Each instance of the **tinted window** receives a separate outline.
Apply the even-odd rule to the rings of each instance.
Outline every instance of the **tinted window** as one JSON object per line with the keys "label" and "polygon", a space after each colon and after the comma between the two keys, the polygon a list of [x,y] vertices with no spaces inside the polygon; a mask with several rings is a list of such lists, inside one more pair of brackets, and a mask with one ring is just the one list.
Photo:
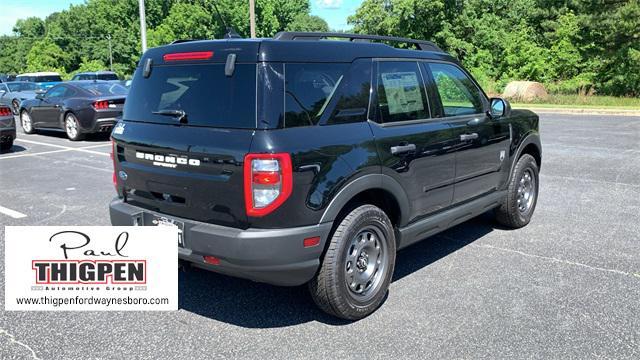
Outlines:
{"label": "tinted window", "polygon": [[58,82],[62,81],[61,77],[58,75],[52,75],[48,76],[39,76],[35,77],[34,82]]}
{"label": "tinted window", "polygon": [[37,88],[36,84],[27,82],[24,82],[20,84],[13,84],[19,86],[18,90],[11,90],[14,91],[35,91]]}
{"label": "tinted window", "polygon": [[91,93],[92,95],[97,96],[125,95],[128,93],[128,89],[118,84],[110,83],[79,83],[75,85]]}
{"label": "tinted window", "polygon": [[[6,84],[0,84],[0,90],[3,91],[10,91],[8,90],[12,87],[10,86],[9,85],[9,89],[8,89]],[[17,91],[15,90],[9,90],[12,91]]]}
{"label": "tinted window", "polygon": [[379,121],[384,123],[415,120],[428,118],[429,111],[424,85],[420,71],[416,62],[389,62],[385,61],[378,63],[378,111]]}
{"label": "tinted window", "polygon": [[369,102],[371,83],[371,60],[360,60],[353,63],[349,70],[346,81],[343,81],[337,92],[339,97],[336,105],[331,117],[327,123],[332,124],[357,122],[366,120]]}
{"label": "tinted window", "polygon": [[51,98],[53,98],[64,97],[67,91],[66,87],[62,86],[56,86],[52,88],[46,93],[46,97]]}
{"label": "tinted window", "polygon": [[186,113],[189,125],[237,128],[256,128],[256,64],[237,64],[233,76],[226,76],[224,70],[226,64],[209,64],[195,65],[184,65],[154,66],[149,78],[144,78],[140,67],[136,72],[125,106],[123,117],[128,120],[176,124],[176,119],[169,116],[164,116],[153,113],[162,110],[182,110]]}
{"label": "tinted window", "polygon": [[451,116],[480,113],[483,111],[482,98],[480,91],[466,74],[461,70],[455,66],[447,64],[436,64],[434,63],[429,65],[435,82],[437,86],[439,95],[443,106],[444,116]]}
{"label": "tinted window", "polygon": [[108,73],[106,74],[98,74],[97,77],[98,80],[119,80],[116,74],[112,74]]}
{"label": "tinted window", "polygon": [[293,127],[315,125],[321,118],[337,88],[343,80],[344,73],[349,65],[347,64],[329,64],[310,63],[306,64],[285,64],[285,127]]}

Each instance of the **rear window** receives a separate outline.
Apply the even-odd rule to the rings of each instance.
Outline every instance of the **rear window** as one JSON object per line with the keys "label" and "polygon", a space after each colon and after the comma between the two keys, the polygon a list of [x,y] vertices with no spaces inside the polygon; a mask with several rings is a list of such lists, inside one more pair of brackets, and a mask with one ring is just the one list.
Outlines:
{"label": "rear window", "polygon": [[36,76],[35,78],[35,82],[61,82],[62,80],[60,76],[56,75],[52,75],[48,76]]}
{"label": "rear window", "polygon": [[118,84],[108,83],[79,83],[77,86],[89,92],[95,96],[102,96],[123,95],[127,95],[128,89]]}
{"label": "rear window", "polygon": [[116,74],[98,74],[97,77],[98,80],[119,80]]}
{"label": "rear window", "polygon": [[139,67],[134,77],[124,110],[123,118],[134,121],[177,124],[176,118],[153,113],[164,110],[181,110],[186,113],[188,125],[230,128],[256,128],[256,64],[236,64],[235,70],[232,76],[225,76],[225,64],[188,64],[184,65],[167,65],[153,66],[150,77],[144,78]]}

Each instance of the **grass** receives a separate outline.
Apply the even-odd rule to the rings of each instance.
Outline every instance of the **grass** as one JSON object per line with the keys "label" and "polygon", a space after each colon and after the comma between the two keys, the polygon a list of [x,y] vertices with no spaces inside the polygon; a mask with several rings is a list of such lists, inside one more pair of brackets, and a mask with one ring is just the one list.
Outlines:
{"label": "grass", "polygon": [[592,108],[605,109],[610,108],[614,109],[635,110],[640,110],[640,98],[604,96],[591,95],[593,96],[571,95],[550,95],[546,100],[539,99],[528,102],[518,101],[513,102],[514,107],[525,107],[556,108]]}

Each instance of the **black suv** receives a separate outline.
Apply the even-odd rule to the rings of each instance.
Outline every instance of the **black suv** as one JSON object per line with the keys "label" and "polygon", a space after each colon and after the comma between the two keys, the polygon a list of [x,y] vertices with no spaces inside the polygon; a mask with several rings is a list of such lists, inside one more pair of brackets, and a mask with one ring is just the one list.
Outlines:
{"label": "black suv", "polygon": [[[347,319],[359,319],[373,312],[384,300],[393,272],[397,250],[493,209],[499,222],[514,229],[528,224],[536,205],[541,154],[537,115],[529,111],[512,110],[505,99],[489,99],[461,64],[430,42],[398,38],[326,33],[280,33],[272,39],[236,39],[180,42],[146,51],[139,64],[124,109],[123,118],[113,131],[114,182],[119,196],[109,205],[112,225],[166,225],[179,227],[179,259],[212,271],[278,285],[293,286],[308,283],[316,304],[328,313]],[[417,49],[399,49],[386,44],[399,42]]]}

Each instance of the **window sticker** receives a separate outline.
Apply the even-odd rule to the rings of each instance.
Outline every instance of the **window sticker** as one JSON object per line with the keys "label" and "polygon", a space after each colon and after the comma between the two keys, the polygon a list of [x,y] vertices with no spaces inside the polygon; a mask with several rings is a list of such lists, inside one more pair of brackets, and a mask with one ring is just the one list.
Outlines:
{"label": "window sticker", "polygon": [[391,73],[382,73],[381,76],[387,99],[389,114],[393,115],[395,114],[415,112],[424,110],[424,106],[417,74],[414,72],[395,72]]}

